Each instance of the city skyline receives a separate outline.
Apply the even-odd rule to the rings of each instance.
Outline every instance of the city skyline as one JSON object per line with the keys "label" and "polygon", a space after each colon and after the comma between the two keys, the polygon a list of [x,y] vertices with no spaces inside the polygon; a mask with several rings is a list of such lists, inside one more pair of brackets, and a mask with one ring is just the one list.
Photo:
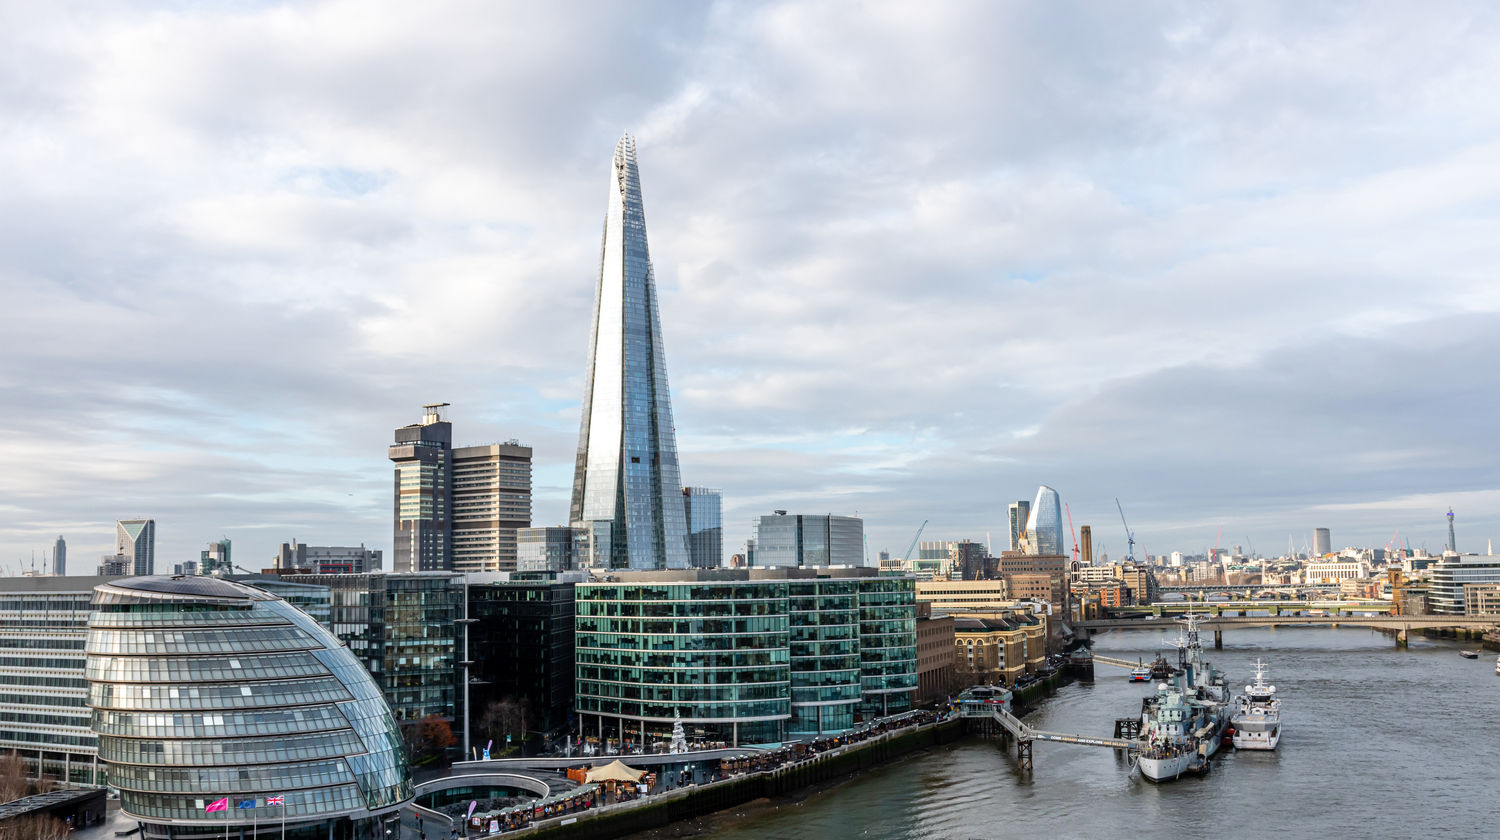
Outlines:
{"label": "city skyline", "polygon": [[725,554],[772,508],[861,516],[873,554],[902,551],[925,519],[928,538],[1006,540],[1006,505],[1050,484],[1113,559],[1126,550],[1118,496],[1144,555],[1242,543],[1272,557],[1330,527],[1334,545],[1384,545],[1394,533],[1439,552],[1452,506],[1459,551],[1483,551],[1500,524],[1500,487],[1486,420],[1500,391],[1494,282],[1499,107],[1486,92],[1500,12],[1474,7],[1460,19],[1409,8],[1310,15],[1293,3],[1205,9],[905,8],[823,6],[644,5],[575,19],[564,10],[521,7],[491,14],[399,7],[382,16],[319,3],[296,10],[199,7],[72,16],[65,7],[27,7],[1,36],[0,101],[17,128],[0,139],[0,283],[7,295],[0,391],[9,406],[0,453],[0,566],[18,572],[63,534],[77,574],[111,551],[114,520],[142,514],[157,521],[161,571],[228,535],[238,564],[260,569],[287,537],[391,551],[389,433],[421,402],[451,401],[466,444],[518,439],[535,448],[534,524],[567,522],[596,252],[600,151],[629,129],[648,158],[661,314],[671,336],[677,436],[689,483],[722,489]]}

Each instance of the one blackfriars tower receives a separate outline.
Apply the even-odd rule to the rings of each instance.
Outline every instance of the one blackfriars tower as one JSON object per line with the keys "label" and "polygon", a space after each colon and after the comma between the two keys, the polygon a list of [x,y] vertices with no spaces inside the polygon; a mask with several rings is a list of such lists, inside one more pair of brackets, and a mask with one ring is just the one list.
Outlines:
{"label": "one blackfriars tower", "polygon": [[689,568],[690,562],[677,452],[653,270],[649,253],[634,139],[626,135],[616,146],[612,166],[599,279],[597,285],[571,509],[571,524],[587,533],[589,565],[644,570]]}

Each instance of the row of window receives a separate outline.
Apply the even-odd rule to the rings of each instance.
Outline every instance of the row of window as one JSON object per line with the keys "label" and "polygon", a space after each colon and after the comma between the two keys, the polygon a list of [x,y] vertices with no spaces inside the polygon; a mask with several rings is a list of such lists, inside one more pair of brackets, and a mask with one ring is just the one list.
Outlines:
{"label": "row of window", "polygon": [[271,763],[318,759],[327,759],[364,752],[364,745],[351,729],[330,732],[263,738],[196,740],[104,737],[100,745],[99,756],[106,761],[130,764],[177,766],[217,766]]}
{"label": "row of window", "polygon": [[289,764],[230,767],[152,767],[116,763],[109,767],[108,774],[111,785],[134,792],[179,793],[199,793],[215,791],[232,791],[237,795],[259,792],[273,793],[357,782],[343,759]]}

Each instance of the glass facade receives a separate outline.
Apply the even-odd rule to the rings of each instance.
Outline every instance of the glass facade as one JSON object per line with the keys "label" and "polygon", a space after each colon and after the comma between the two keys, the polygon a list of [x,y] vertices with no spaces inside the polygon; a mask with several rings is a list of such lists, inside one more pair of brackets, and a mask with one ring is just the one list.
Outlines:
{"label": "glass facade", "polygon": [[643,570],[688,568],[690,559],[673,423],[653,269],[650,260],[634,140],[626,136],[616,146],[612,167],[599,277],[597,285],[569,524],[593,529],[595,552],[607,545],[607,567]]}
{"label": "glass facade", "polygon": [[864,550],[863,520],[857,517],[826,515],[790,515],[781,510],[771,515],[759,517],[756,523],[754,565],[772,567],[818,567],[833,566],[856,567],[867,565]]}
{"label": "glass facade", "polygon": [[32,577],[0,578],[0,752],[15,752],[28,763],[28,769],[76,784],[104,784],[104,769],[96,757],[97,738],[90,726],[84,647],[93,586],[102,577]]}
{"label": "glass facade", "polygon": [[[278,836],[283,815],[293,837],[381,838],[414,791],[401,735],[378,686],[353,654],[314,619],[265,590],[221,578],[132,578],[95,586],[86,646],[89,705],[109,783],[120,790],[122,811],[143,823],[148,838],[215,833],[229,828],[243,838],[257,826],[267,837]],[[209,804],[226,796],[231,802],[224,813],[206,813]],[[284,805],[268,805],[271,796],[284,796]]]}
{"label": "glass facade", "polygon": [[793,738],[843,731],[853,727],[856,708],[861,698],[861,647],[859,613],[859,579],[820,579],[788,581],[789,597],[792,719],[790,725]]}
{"label": "glass facade", "polygon": [[448,720],[462,719],[457,658],[459,635],[458,622],[463,616],[463,578],[450,573],[285,575],[284,580],[328,589],[330,599],[329,627],[376,680],[398,721],[416,721],[433,714]]}
{"label": "glass facade", "polygon": [[888,576],[862,581],[859,594],[859,622],[862,696],[862,710],[865,717],[882,716],[908,710],[918,682],[917,668],[915,582],[912,578]]}
{"label": "glass facade", "polygon": [[841,731],[870,716],[907,709],[917,684],[914,587],[911,578],[882,578],[864,570],[708,570],[685,574],[651,573],[577,585],[575,626],[576,704],[582,735],[648,744],[669,738],[673,722],[679,714],[691,739],[742,744],[778,743],[786,738]]}
{"label": "glass facade", "polygon": [[682,490],[688,527],[690,563],[693,568],[718,568],[723,562],[722,496],[721,491],[698,487],[686,487]]}
{"label": "glass facade", "polygon": [[1055,490],[1043,484],[1039,489],[1030,510],[1026,528],[1026,535],[1030,554],[1039,555],[1062,555],[1067,554],[1063,532],[1062,512],[1059,496]]}
{"label": "glass facade", "polygon": [[[469,687],[474,721],[480,724],[491,704],[511,699],[526,706],[526,731],[555,736],[566,731],[574,693],[574,584],[566,583],[508,581],[491,583],[472,583],[468,586],[469,632],[469,658],[474,662],[470,670],[475,682]],[[484,733],[501,741],[506,733]]]}

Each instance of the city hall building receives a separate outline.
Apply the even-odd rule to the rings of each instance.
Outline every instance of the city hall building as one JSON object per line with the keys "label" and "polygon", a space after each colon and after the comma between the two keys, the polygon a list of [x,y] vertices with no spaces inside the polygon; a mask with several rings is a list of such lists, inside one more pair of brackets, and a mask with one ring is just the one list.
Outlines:
{"label": "city hall building", "polygon": [[383,840],[399,827],[399,809],[413,799],[412,779],[399,729],[379,687],[349,649],[312,618],[264,589],[212,577],[146,577],[115,580],[95,586],[85,645],[88,698],[100,759],[111,785],[119,789],[122,812],[142,825],[144,838],[219,837],[227,832],[246,840],[256,833],[279,837],[301,840]]}
{"label": "city hall building", "polygon": [[576,709],[582,736],[648,744],[669,739],[678,718],[691,739],[739,744],[769,744],[847,730],[861,722],[910,709],[917,680],[914,580],[903,576],[879,576],[874,568],[804,568],[688,570],[614,573],[601,580],[578,584],[575,591]]}

